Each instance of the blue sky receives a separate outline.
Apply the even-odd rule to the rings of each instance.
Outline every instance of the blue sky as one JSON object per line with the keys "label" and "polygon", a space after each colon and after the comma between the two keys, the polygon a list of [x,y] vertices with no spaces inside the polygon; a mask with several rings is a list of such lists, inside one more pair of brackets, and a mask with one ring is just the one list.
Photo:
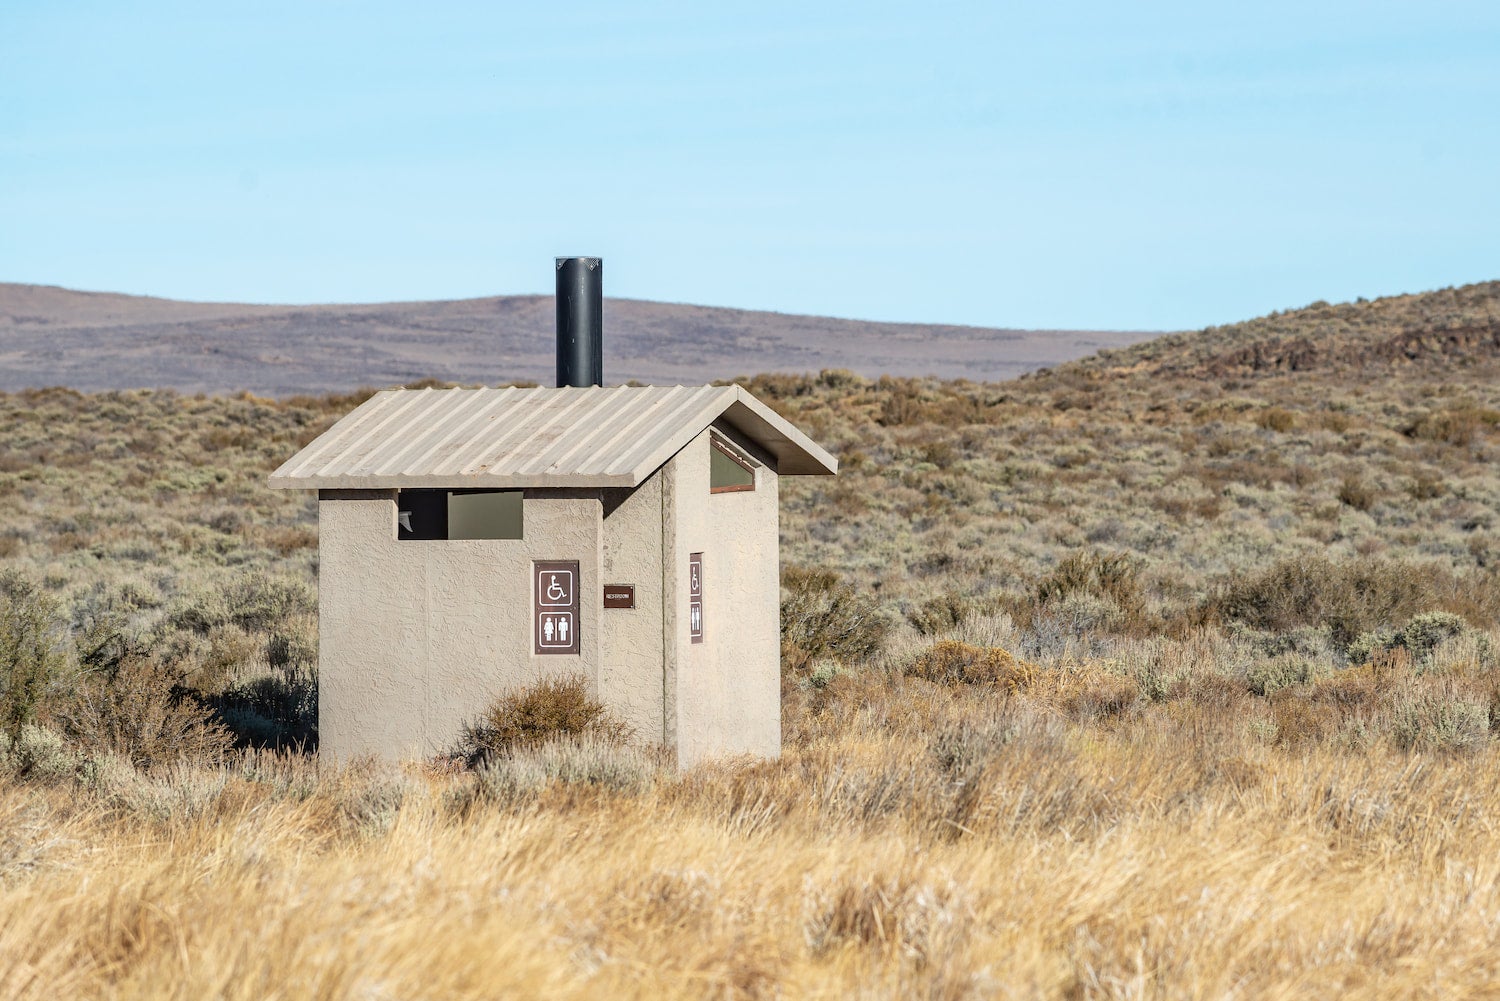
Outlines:
{"label": "blue sky", "polygon": [[1029,327],[1187,329],[1284,308],[1500,278],[1500,3],[1054,3],[672,4],[88,3],[5,0],[0,6],[0,279],[193,299],[277,302],[375,301],[551,291],[553,255],[603,255],[608,295],[877,319]]}

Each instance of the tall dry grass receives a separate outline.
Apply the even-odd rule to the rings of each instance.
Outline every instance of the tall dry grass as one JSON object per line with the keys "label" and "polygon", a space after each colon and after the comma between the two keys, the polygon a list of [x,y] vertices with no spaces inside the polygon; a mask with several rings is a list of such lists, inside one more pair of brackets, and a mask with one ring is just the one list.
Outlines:
{"label": "tall dry grass", "polygon": [[[678,775],[642,753],[600,741],[530,746],[470,774],[366,764],[319,775],[303,757],[248,751],[220,765],[138,769],[122,759],[67,758],[30,773],[0,781],[0,996],[19,998],[966,997],[1487,997],[1500,970],[1500,745],[1485,726],[1477,741],[1410,746],[1399,739],[1403,708],[1452,697],[1475,666],[1453,652],[1435,674],[1404,662],[1370,674],[1374,700],[1336,725],[1282,739],[1299,722],[1231,676],[1219,641],[1205,636],[1182,644],[1135,642],[1109,662],[1038,667],[1023,686],[944,685],[871,667],[847,671],[789,701],[794,739],[779,762],[728,762]],[[1159,700],[1143,694],[1138,678],[1156,670],[1176,678]],[[1318,681],[1283,690],[1316,705]]]}

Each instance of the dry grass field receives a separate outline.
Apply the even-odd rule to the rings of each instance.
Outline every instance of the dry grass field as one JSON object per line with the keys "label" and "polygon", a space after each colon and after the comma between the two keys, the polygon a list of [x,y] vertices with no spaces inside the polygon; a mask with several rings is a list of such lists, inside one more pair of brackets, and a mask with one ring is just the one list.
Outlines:
{"label": "dry grass field", "polygon": [[358,398],[266,399],[46,390],[0,396],[0,998],[986,997],[1491,997],[1500,974],[1500,283],[1283,314],[1111,352],[1007,383],[760,375],[747,385],[842,456],[840,478],[783,485],[783,757],[777,762],[728,762],[678,775],[655,751],[620,741],[607,726],[491,747],[474,770],[456,759],[318,773],[302,749],[314,741],[316,526],[311,498],[266,489],[264,475]]}

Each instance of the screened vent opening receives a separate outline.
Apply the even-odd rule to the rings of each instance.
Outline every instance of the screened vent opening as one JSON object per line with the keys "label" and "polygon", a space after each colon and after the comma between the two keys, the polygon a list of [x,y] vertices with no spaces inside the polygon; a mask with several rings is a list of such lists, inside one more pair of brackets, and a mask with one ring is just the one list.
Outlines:
{"label": "screened vent opening", "polygon": [[399,490],[397,498],[398,519],[397,538],[404,541],[522,539],[523,535],[522,491],[466,490]]}
{"label": "screened vent opening", "polygon": [[712,493],[746,491],[755,490],[755,472],[751,461],[714,438],[712,442],[710,461],[710,487]]}

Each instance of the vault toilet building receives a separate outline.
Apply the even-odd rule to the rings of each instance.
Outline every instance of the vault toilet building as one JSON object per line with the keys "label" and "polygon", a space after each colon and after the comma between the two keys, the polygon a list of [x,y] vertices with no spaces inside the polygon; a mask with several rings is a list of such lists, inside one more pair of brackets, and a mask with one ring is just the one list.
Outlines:
{"label": "vault toilet building", "polygon": [[319,753],[337,761],[371,753],[391,758],[430,756],[452,749],[462,730],[495,696],[551,676],[582,673],[605,704],[647,738],[674,749],[682,767],[721,754],[777,755],[780,747],[778,477],[837,473],[834,458],[739,386],[600,388],[600,262],[576,257],[558,261],[559,389],[396,390],[379,392],[278,468],[270,486],[319,490]]}

